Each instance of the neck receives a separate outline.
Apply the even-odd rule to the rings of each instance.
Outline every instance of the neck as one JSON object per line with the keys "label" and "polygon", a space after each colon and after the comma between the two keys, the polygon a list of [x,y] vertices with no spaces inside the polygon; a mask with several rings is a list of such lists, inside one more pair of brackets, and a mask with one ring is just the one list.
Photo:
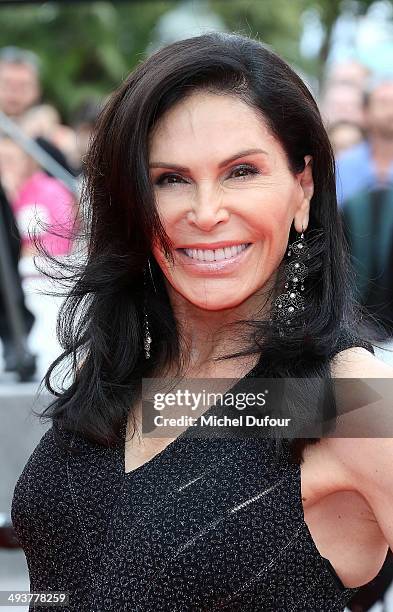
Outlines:
{"label": "neck", "polygon": [[250,345],[250,328],[240,324],[230,325],[242,320],[262,320],[266,315],[271,302],[267,294],[270,285],[251,296],[241,304],[235,308],[212,311],[201,309],[185,299],[171,288],[169,290],[169,295],[178,325],[181,341],[181,353],[185,359],[187,372],[197,372],[207,376],[211,375],[219,377],[220,373],[227,371],[230,375],[230,369],[238,371],[244,369],[244,374],[257,363],[259,355],[253,355],[219,362],[215,361],[218,357],[248,349]]}

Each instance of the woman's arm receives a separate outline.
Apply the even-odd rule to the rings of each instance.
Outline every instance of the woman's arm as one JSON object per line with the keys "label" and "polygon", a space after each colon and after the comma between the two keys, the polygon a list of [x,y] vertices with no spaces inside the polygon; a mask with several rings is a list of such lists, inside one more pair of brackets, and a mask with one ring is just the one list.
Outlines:
{"label": "woman's arm", "polygon": [[[349,480],[357,491],[367,500],[381,531],[389,546],[393,550],[393,368],[362,348],[351,348],[339,353],[332,363],[332,376],[336,378],[350,378],[363,379],[367,385],[367,379],[376,379],[374,389],[380,394],[380,399],[351,413],[348,418],[352,419],[354,428],[361,419],[362,437],[333,438],[329,440],[330,449],[340,461],[347,472]],[[367,426],[371,437],[365,437]],[[374,434],[378,431],[378,437]]]}

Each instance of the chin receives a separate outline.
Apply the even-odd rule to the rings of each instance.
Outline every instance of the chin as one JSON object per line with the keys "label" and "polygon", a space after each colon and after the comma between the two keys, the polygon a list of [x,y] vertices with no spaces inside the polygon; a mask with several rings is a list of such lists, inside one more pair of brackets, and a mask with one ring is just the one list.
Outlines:
{"label": "chin", "polygon": [[205,300],[201,299],[202,293],[198,295],[191,293],[180,291],[181,295],[189,302],[196,307],[206,311],[218,311],[232,309],[239,306],[251,296],[248,293],[243,296],[238,296],[234,298],[233,294],[226,297],[217,290],[216,295],[208,296]]}

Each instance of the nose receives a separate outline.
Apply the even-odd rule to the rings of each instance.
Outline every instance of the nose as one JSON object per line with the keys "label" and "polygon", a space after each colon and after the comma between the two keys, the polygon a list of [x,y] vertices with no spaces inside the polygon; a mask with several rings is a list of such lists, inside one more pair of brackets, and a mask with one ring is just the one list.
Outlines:
{"label": "nose", "polygon": [[228,220],[229,214],[224,205],[223,198],[223,194],[218,191],[213,187],[206,185],[198,187],[191,203],[191,209],[187,214],[187,219],[189,223],[204,231],[210,231],[217,225]]}

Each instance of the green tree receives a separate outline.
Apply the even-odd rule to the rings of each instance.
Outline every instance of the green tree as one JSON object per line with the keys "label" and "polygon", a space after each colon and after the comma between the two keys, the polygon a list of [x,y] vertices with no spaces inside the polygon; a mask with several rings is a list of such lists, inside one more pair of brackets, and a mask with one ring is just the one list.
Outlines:
{"label": "green tree", "polygon": [[355,0],[351,1],[345,0],[324,0],[317,3],[313,0],[306,0],[303,4],[303,9],[311,8],[315,8],[319,13],[322,24],[324,28],[324,40],[320,50],[317,65],[318,74],[321,78],[328,57],[331,49],[332,37],[333,30],[338,18],[345,9],[352,11],[356,15],[364,15],[375,0]]}
{"label": "green tree", "polygon": [[159,2],[132,2],[122,3],[100,2],[78,3],[60,3],[50,2],[37,6],[9,6],[0,8],[0,46],[14,45],[35,51],[42,60],[42,77],[45,99],[55,105],[61,112],[65,120],[70,120],[73,110],[87,97],[102,98],[115,88],[142,57],[149,42],[152,30],[159,17],[174,5],[173,0]]}
{"label": "green tree", "polygon": [[[211,5],[224,19],[231,31],[235,31],[257,37],[272,47],[291,63],[296,65],[301,69],[318,78],[322,78],[323,72],[331,47],[333,29],[341,13],[346,9],[351,11],[355,14],[365,14],[375,0],[295,0],[291,2],[284,0],[265,1],[261,0],[239,0],[226,2],[225,0],[213,0]],[[300,55],[299,42],[302,31],[302,18],[306,10],[312,8],[318,12],[324,31],[324,40],[317,58],[313,61],[307,60]]]}
{"label": "green tree", "polygon": [[302,60],[299,50],[299,41],[302,29],[301,18],[303,10],[303,2],[283,0],[266,1],[260,0],[238,0],[234,1],[212,0],[210,4],[213,10],[223,18],[228,27],[229,31],[240,33],[257,38],[271,47],[292,63],[302,65]]}
{"label": "green tree", "polygon": [[[51,102],[60,110],[65,121],[70,120],[73,112],[80,102],[89,97],[102,98],[112,91],[133,67],[145,56],[145,52],[152,40],[155,26],[162,15],[177,5],[177,0],[140,0],[124,2],[111,2],[107,1],[68,3],[46,2],[40,5],[0,6],[0,46],[15,45],[35,51],[42,58],[43,71],[42,78],[46,101]],[[222,18],[228,30],[259,38],[279,53],[292,64],[308,74],[320,78],[331,47],[331,37],[334,26],[342,10],[349,6],[353,10],[364,13],[374,0],[210,0],[210,8]],[[302,18],[306,10],[311,8],[318,10],[325,33],[325,38],[319,56],[314,61],[307,60],[301,56],[299,46],[303,25]]]}

